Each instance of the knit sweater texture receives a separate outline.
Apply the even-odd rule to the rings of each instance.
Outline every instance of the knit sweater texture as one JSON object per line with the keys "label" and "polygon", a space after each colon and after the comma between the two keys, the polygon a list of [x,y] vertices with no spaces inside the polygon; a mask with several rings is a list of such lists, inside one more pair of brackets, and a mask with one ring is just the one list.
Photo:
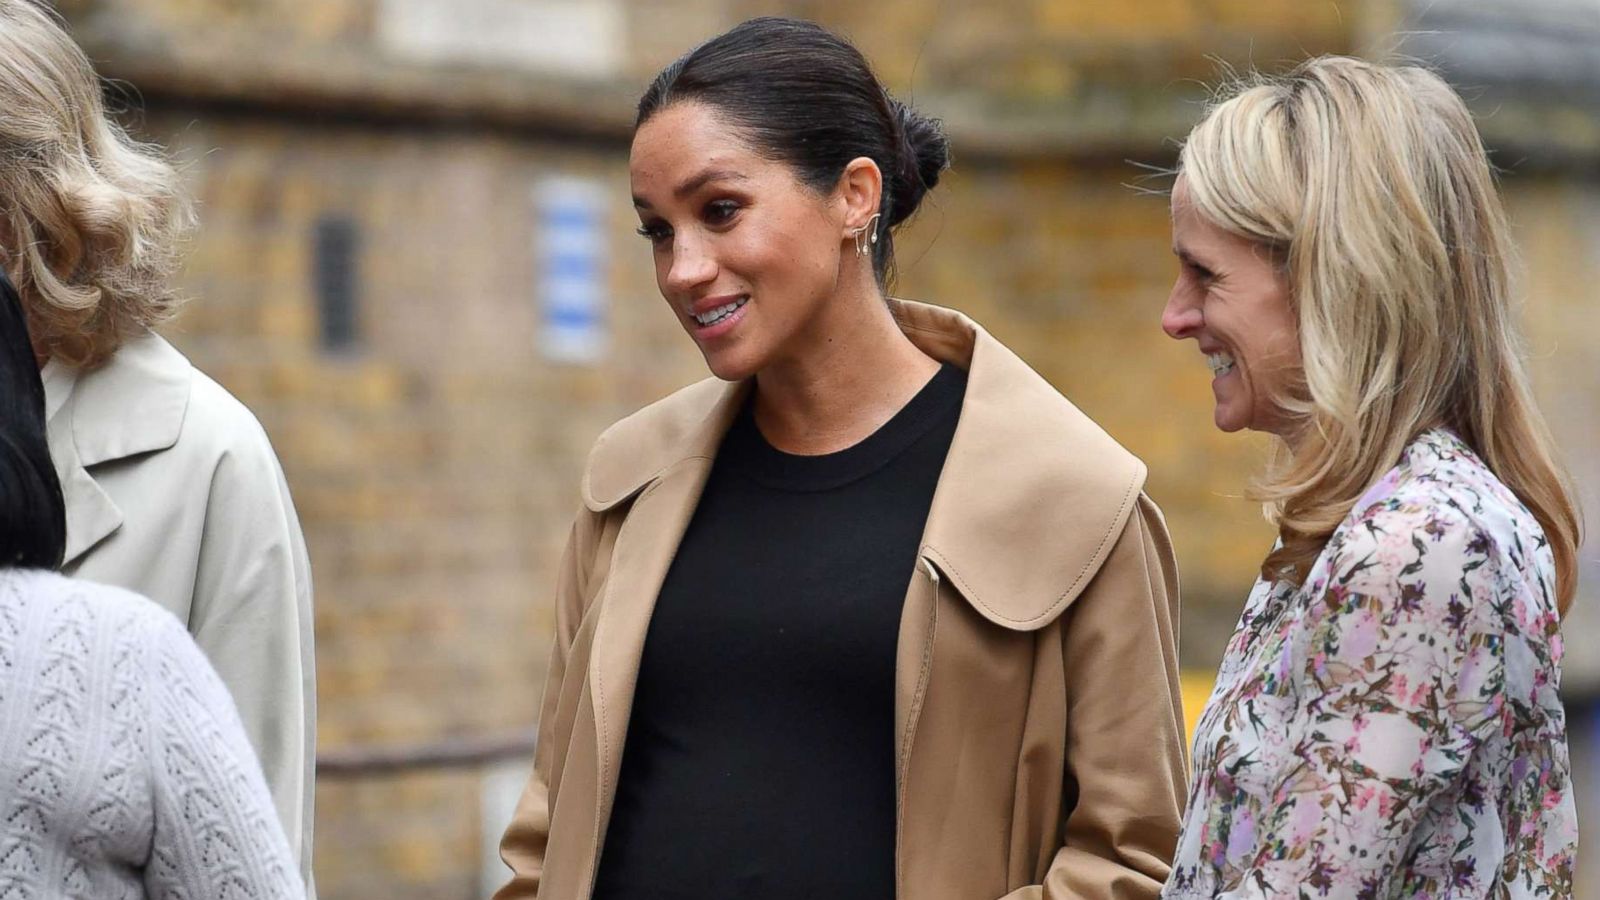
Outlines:
{"label": "knit sweater texture", "polygon": [[175,900],[248,900],[304,897],[304,889],[254,755],[229,694],[202,652],[174,616],[146,599],[123,590],[36,571],[0,570],[0,900],[171,898]]}

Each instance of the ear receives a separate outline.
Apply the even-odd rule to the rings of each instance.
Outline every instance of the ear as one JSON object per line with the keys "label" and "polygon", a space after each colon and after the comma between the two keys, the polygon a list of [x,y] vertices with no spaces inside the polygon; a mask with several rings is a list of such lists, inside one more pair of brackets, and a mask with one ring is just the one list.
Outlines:
{"label": "ear", "polygon": [[836,192],[844,210],[842,239],[851,239],[855,231],[866,225],[873,215],[881,211],[881,204],[883,181],[881,172],[877,164],[869,157],[857,157],[846,164],[839,181]]}

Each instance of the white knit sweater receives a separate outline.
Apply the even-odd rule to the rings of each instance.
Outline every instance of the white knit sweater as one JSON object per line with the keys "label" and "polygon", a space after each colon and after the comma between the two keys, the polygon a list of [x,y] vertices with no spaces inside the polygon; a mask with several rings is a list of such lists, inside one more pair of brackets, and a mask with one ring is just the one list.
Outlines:
{"label": "white knit sweater", "polygon": [[304,897],[304,890],[255,758],[227,690],[185,630],[170,613],[127,591],[39,572],[0,569],[0,898],[21,900],[157,898],[231,900]]}

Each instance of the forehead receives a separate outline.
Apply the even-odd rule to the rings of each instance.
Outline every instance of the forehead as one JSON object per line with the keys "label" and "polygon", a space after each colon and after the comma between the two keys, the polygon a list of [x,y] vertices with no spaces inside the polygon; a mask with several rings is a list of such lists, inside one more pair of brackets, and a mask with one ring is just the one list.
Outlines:
{"label": "forehead", "polygon": [[757,155],[740,129],[711,107],[691,101],[682,101],[671,105],[652,116],[635,133],[630,152],[630,175],[636,186],[642,181],[655,181],[663,178],[680,179],[712,167],[746,170],[765,162]]}
{"label": "forehead", "polygon": [[1214,243],[1231,238],[1242,241],[1203,215],[1195,202],[1187,179],[1180,174],[1175,183],[1171,194],[1170,209],[1173,234],[1185,243]]}
{"label": "forehead", "polygon": [[1179,173],[1174,182],[1170,197],[1170,213],[1175,220],[1181,215],[1187,215],[1192,213],[1192,204],[1188,180],[1184,174]]}

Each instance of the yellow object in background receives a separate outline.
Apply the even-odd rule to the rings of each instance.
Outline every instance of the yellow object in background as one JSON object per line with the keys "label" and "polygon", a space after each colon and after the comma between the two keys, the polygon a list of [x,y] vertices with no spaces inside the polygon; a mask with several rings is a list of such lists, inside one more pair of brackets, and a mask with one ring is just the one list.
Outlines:
{"label": "yellow object in background", "polygon": [[1191,744],[1193,740],[1198,721],[1206,703],[1215,685],[1215,673],[1203,670],[1183,670],[1180,675],[1180,688],[1187,735]]}

